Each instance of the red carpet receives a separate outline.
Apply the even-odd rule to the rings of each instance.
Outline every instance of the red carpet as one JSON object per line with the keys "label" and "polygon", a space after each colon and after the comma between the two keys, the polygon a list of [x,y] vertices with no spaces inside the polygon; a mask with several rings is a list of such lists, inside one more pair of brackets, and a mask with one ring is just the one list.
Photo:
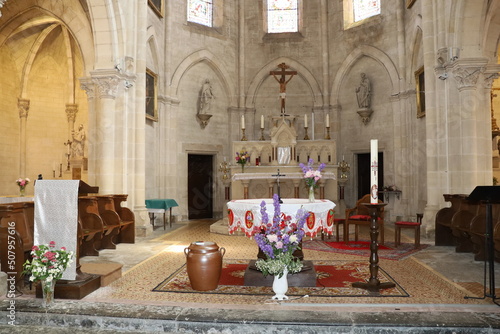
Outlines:
{"label": "red carpet", "polygon": [[[369,296],[368,292],[362,289],[352,288],[350,283],[362,281],[366,281],[370,277],[368,261],[345,261],[313,261],[317,276],[316,287],[289,287],[287,295],[294,296],[310,295],[327,297],[356,296]],[[244,272],[248,265],[249,260],[224,260],[223,269],[217,290],[203,292],[193,290],[190,285],[186,270],[185,265],[180,268],[156,287],[152,290],[158,292],[199,293],[228,294],[263,295],[273,295],[271,287],[258,287],[244,286]],[[379,268],[379,278],[380,282],[392,282],[396,284],[396,288],[381,290],[381,296],[400,297],[407,297],[408,295],[405,290],[386,273],[382,268]]]}
{"label": "red carpet", "polygon": [[[370,241],[352,241],[347,245],[343,242],[333,242],[317,240],[303,240],[303,248],[317,251],[334,252],[344,254],[357,255],[369,258],[370,254]],[[413,243],[404,243],[395,248],[394,242],[386,242],[385,245],[379,245],[378,252],[379,258],[394,260],[401,260],[419,251],[428,247],[430,245],[421,244],[419,249],[415,249]]]}

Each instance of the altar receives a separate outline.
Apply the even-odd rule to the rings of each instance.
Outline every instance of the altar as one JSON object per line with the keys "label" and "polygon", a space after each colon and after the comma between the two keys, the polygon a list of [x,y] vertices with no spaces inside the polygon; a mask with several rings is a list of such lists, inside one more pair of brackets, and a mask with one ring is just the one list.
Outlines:
{"label": "altar", "polygon": [[[294,217],[300,208],[307,210],[310,214],[304,226],[305,236],[314,237],[321,231],[326,234],[331,235],[333,232],[334,212],[335,204],[331,201],[323,199],[317,199],[312,203],[307,199],[293,198],[284,198],[281,207],[281,212],[287,215]],[[273,199],[269,198],[263,199],[251,199],[233,200],[227,203],[228,211],[228,225],[229,233],[232,234],[237,231],[242,231],[249,237],[253,236],[262,223],[261,206],[263,200],[266,204],[266,212],[270,218],[274,213]]]}

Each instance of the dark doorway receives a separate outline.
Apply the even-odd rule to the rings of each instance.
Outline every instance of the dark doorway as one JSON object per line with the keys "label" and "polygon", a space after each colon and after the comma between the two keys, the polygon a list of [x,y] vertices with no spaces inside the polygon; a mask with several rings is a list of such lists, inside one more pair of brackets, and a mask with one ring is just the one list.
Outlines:
{"label": "dark doorway", "polygon": [[[357,166],[358,195],[358,200],[365,195],[370,193],[371,182],[370,165],[371,167],[370,161],[371,153],[364,153],[360,154],[357,154]],[[379,191],[383,190],[384,184],[384,166],[383,153],[379,151],[378,156],[378,165],[379,163],[378,172],[378,183]]]}
{"label": "dark doorway", "polygon": [[213,156],[209,155],[204,155],[188,154],[188,219],[196,219],[213,218]]}

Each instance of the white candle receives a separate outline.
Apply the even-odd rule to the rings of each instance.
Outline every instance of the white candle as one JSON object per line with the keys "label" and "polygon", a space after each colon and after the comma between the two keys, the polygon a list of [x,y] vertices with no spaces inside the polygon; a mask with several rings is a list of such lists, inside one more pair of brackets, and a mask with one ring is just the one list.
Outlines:
{"label": "white candle", "polygon": [[303,126],[307,128],[308,127],[308,123],[307,114],[304,116],[304,123],[305,125]]}
{"label": "white candle", "polygon": [[242,115],[241,120],[241,129],[245,129],[245,120],[244,115]]}
{"label": "white candle", "polygon": [[264,115],[261,115],[261,129],[264,129]]}
{"label": "white candle", "polygon": [[378,140],[373,139],[370,141],[371,149],[370,169],[371,179],[371,186],[370,190],[371,198],[371,204],[378,204]]}
{"label": "white candle", "polygon": [[331,126],[328,124],[330,123],[329,120],[329,114],[326,114],[326,127],[327,127]]}

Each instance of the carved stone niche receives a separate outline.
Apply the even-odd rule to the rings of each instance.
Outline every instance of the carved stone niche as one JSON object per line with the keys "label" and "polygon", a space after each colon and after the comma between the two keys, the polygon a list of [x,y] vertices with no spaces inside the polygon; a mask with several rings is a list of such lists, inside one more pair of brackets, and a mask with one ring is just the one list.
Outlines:
{"label": "carved stone niche", "polygon": [[271,144],[273,148],[273,154],[272,165],[296,165],[296,156],[297,134],[293,125],[293,119],[291,122],[284,117],[279,121],[277,121],[271,131]]}

